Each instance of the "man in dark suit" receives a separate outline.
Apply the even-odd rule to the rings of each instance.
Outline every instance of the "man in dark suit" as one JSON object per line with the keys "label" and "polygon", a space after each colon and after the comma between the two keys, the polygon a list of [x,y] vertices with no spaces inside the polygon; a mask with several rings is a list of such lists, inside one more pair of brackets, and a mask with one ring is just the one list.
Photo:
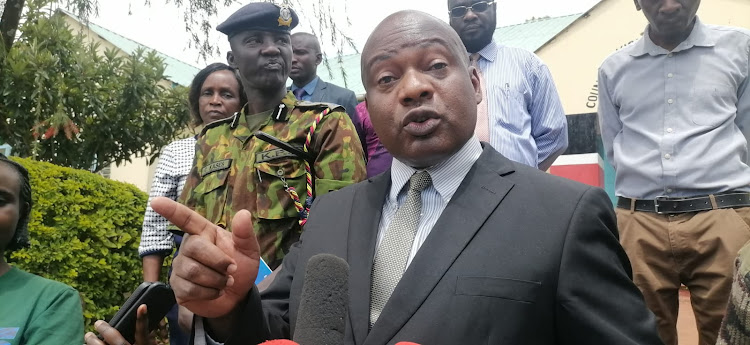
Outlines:
{"label": "man in dark suit", "polygon": [[283,268],[261,297],[252,284],[257,274],[259,254],[248,211],[240,211],[234,218],[231,234],[182,206],[165,199],[152,200],[152,207],[190,235],[184,240],[180,256],[175,261],[171,282],[179,303],[206,318],[195,320],[202,327],[205,320],[210,338],[230,344],[256,344],[267,338],[289,338],[294,331],[307,260],[317,253],[331,253],[347,260],[351,268],[349,309],[344,337],[346,344],[392,344],[401,340],[427,344],[660,344],[653,318],[631,278],[628,259],[618,242],[615,218],[610,202],[602,190],[550,175],[509,160],[473,136],[478,102],[482,100],[477,70],[471,66],[458,35],[445,23],[421,12],[404,11],[387,17],[374,31],[362,52],[362,74],[368,97],[368,107],[375,130],[394,157],[391,169],[375,178],[317,198],[301,239],[284,259]]}
{"label": "man in dark suit", "polygon": [[290,88],[298,99],[307,101],[333,103],[343,106],[355,124],[356,113],[355,109],[357,102],[355,92],[324,81],[318,77],[317,72],[318,65],[323,62],[323,57],[317,37],[309,33],[299,32],[291,35],[292,48],[293,52],[292,63],[290,73],[290,79],[294,82]]}

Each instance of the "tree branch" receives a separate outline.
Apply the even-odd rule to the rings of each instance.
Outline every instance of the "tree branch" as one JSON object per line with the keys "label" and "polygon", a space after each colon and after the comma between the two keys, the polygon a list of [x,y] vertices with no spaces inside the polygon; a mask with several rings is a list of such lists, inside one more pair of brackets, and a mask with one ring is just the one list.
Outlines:
{"label": "tree branch", "polygon": [[3,52],[3,56],[9,51],[13,44],[19,24],[21,15],[24,7],[25,0],[7,0],[3,9],[2,16],[0,20],[0,36],[2,36],[2,44],[0,48]]}

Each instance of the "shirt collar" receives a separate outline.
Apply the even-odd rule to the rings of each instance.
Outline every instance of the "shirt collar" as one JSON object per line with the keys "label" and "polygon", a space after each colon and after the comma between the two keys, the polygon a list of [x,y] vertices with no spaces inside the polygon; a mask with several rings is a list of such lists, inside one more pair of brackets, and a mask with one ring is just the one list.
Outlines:
{"label": "shirt collar", "polygon": [[[312,95],[316,87],[319,80],[319,77],[316,76],[314,79],[304,86],[302,88],[306,91],[307,95]],[[293,82],[291,89],[293,91],[299,88],[300,87],[296,86]]]}
{"label": "shirt collar", "polygon": [[[482,148],[479,139],[474,135],[468,140],[460,150],[444,161],[432,167],[425,169],[430,175],[432,180],[433,186],[446,203],[451,199],[461,182],[469,171],[482,152]],[[391,173],[391,187],[389,196],[390,202],[396,202],[399,194],[414,173],[421,171],[411,167],[395,158],[392,160]]]}
{"label": "shirt collar", "polygon": [[483,48],[478,52],[481,57],[491,62],[494,62],[498,54],[498,45],[493,39],[490,43]]}
{"label": "shirt collar", "polygon": [[[706,47],[711,47],[716,44],[717,38],[713,32],[696,16],[696,21],[690,35],[676,47],[671,52],[677,52],[690,49],[695,46]],[[648,54],[652,56],[663,55],[670,53],[669,51],[657,45],[650,39],[649,31],[650,23],[644,31],[642,38],[633,45],[629,55],[636,57],[642,56]]]}

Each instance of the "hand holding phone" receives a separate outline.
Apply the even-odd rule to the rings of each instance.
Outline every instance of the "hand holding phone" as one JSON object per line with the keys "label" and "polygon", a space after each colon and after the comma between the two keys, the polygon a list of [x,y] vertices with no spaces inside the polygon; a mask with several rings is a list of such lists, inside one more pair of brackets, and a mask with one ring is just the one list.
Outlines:
{"label": "hand holding phone", "polygon": [[137,311],[140,306],[145,304],[147,306],[148,326],[147,333],[151,331],[157,327],[159,323],[176,302],[173,292],[169,286],[163,283],[157,282],[144,282],[138,287],[109,322],[109,325],[115,329],[131,344],[135,343]]}
{"label": "hand holding phone", "polygon": [[[100,320],[95,323],[96,330],[99,334],[98,338],[94,333],[88,332],[85,336],[85,345],[97,345],[116,344],[129,345],[128,341],[115,329],[105,322]],[[135,343],[132,345],[156,345],[155,338],[148,332],[148,316],[147,307],[145,304],[139,306],[137,310],[135,332]]]}

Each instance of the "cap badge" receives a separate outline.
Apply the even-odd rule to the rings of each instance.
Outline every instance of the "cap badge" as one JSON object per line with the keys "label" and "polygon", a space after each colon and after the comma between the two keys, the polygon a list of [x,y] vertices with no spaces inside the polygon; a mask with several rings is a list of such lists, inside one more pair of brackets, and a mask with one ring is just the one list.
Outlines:
{"label": "cap badge", "polygon": [[287,7],[285,6],[280,8],[280,14],[278,20],[278,25],[280,26],[284,26],[288,27],[291,26],[292,22],[292,17],[291,10]]}

